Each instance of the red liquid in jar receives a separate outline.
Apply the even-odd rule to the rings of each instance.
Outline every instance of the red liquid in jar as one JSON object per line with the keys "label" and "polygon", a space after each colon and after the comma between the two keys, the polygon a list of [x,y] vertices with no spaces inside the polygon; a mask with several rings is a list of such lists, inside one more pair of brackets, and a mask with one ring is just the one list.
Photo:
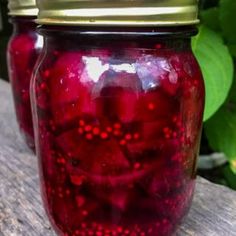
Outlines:
{"label": "red liquid in jar", "polygon": [[153,49],[153,50],[126,49],[122,48],[118,51],[114,49],[99,48],[93,49],[75,50],[71,52],[55,51],[50,54],[53,58],[46,57],[39,70],[34,87],[37,120],[38,154],[40,159],[43,196],[46,209],[50,219],[59,235],[123,236],[143,236],[147,235],[158,236],[166,236],[172,234],[189,208],[194,190],[196,159],[198,151],[204,100],[204,89],[201,74],[195,60],[190,52]]}
{"label": "red liquid in jar", "polygon": [[42,41],[41,37],[36,32],[36,25],[33,21],[34,18],[30,17],[23,17],[21,18],[14,18],[13,23],[15,26],[14,33],[9,43],[8,48],[8,61],[9,75],[12,87],[14,99],[16,115],[20,130],[30,148],[34,149],[34,139],[32,119],[30,99],[29,90],[30,81],[33,69],[38,58],[39,53],[42,46]]}

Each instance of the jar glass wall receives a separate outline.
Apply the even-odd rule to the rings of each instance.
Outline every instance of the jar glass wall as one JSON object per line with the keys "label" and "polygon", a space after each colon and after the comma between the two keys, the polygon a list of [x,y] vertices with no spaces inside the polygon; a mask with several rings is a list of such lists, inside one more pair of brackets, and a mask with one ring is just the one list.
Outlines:
{"label": "jar glass wall", "polygon": [[168,236],[173,233],[190,206],[194,189],[196,170],[196,160],[198,153],[204,103],[204,85],[199,67],[192,53],[190,43],[191,35],[195,33],[195,27],[163,28],[125,28],[125,32],[120,28],[43,26],[41,32],[45,38],[45,45],[31,86],[37,153],[39,158],[41,182],[44,202],[48,215],[57,232],[61,235],[150,235]]}
{"label": "jar glass wall", "polygon": [[14,28],[13,34],[9,42],[7,51],[8,63],[9,78],[11,82],[14,99],[16,115],[20,130],[30,148],[34,149],[34,139],[32,119],[29,90],[30,81],[33,69],[43,44],[41,35],[40,37],[36,31],[37,24],[34,21],[36,17],[26,16],[16,16],[11,18],[12,23]]}

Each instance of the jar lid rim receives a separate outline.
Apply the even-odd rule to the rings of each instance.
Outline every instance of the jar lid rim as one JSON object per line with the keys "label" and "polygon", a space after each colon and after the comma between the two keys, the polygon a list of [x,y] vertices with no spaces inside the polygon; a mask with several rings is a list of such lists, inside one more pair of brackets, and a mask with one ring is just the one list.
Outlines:
{"label": "jar lid rim", "polygon": [[189,25],[193,25],[199,23],[198,16],[198,0],[149,0],[145,1],[137,0],[119,0],[115,3],[109,0],[49,0],[38,0],[39,13],[37,23],[44,25],[112,25],[139,26],[151,25],[149,26],[166,26]]}
{"label": "jar lid rim", "polygon": [[8,8],[9,10],[8,15],[13,16],[37,16],[38,14],[38,9],[36,5],[36,0],[9,0],[8,4]]}

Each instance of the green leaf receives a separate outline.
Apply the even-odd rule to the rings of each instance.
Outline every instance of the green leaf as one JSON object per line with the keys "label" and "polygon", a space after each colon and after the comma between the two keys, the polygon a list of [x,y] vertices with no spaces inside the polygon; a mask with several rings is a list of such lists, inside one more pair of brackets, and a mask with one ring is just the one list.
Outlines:
{"label": "green leaf", "polygon": [[236,44],[229,44],[228,47],[232,56],[234,56],[236,59]]}
{"label": "green leaf", "polygon": [[204,116],[204,121],[210,118],[220,107],[225,101],[229,92],[232,83],[233,77],[233,61],[228,49],[224,44],[223,39],[219,34],[215,32],[204,26],[201,26],[199,30],[199,34],[193,38],[192,43],[192,48],[195,55],[200,65],[203,75],[205,83],[206,93],[206,102]]}
{"label": "green leaf", "polygon": [[224,37],[225,37],[228,43],[232,44],[236,44],[236,2],[235,0],[221,0],[220,3],[220,9],[219,7],[220,15],[220,22]]}
{"label": "green leaf", "polygon": [[235,160],[231,161],[230,162],[230,168],[232,172],[236,175],[236,157]]}
{"label": "green leaf", "polygon": [[200,16],[201,22],[208,27],[216,31],[220,31],[221,30],[219,16],[219,9],[218,7],[214,7],[206,10],[201,11]]}
{"label": "green leaf", "polygon": [[223,170],[223,174],[229,186],[230,187],[235,190],[236,190],[236,176],[234,172],[233,172],[229,166],[226,166]]}
{"label": "green leaf", "polygon": [[229,161],[231,161],[231,162],[236,160],[236,107],[230,107],[224,106],[210,119],[205,123],[205,132],[209,142],[210,146],[216,151],[225,153],[225,154]]}
{"label": "green leaf", "polygon": [[228,106],[231,105],[229,106],[234,105],[236,108],[236,74],[235,74],[231,88],[229,94],[227,104],[228,102]]}

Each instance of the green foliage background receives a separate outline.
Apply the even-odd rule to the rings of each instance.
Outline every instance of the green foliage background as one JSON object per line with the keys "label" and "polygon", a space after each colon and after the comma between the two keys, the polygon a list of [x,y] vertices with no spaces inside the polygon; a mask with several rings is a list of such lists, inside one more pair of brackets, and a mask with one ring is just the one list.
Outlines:
{"label": "green foliage background", "polygon": [[236,188],[236,68],[236,0],[202,0],[201,5],[206,7],[200,11],[201,24],[199,28],[199,33],[192,41],[192,48],[203,72],[206,89],[206,104],[204,116],[204,130],[211,148],[215,151],[224,153],[228,159],[229,165],[224,169],[225,178],[228,178],[228,183],[232,188]]}

